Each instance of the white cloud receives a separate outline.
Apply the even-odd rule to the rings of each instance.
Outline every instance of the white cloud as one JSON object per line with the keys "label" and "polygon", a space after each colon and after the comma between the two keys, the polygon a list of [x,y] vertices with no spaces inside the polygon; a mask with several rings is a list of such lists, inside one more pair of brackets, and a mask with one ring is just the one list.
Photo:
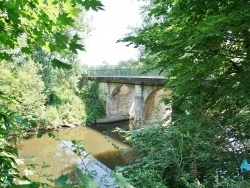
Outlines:
{"label": "white cloud", "polygon": [[94,29],[93,30],[90,37],[86,41],[86,52],[81,52],[79,56],[82,63],[89,65],[96,65],[100,64],[105,61],[111,64],[115,64],[122,60],[126,60],[137,57],[138,51],[131,46],[127,48],[124,43],[116,43],[117,40],[125,36],[129,31],[128,27],[139,25],[141,21],[139,13],[139,8],[141,3],[136,0],[103,0],[102,2],[105,7],[105,11],[89,12],[92,16],[93,20],[91,24]]}

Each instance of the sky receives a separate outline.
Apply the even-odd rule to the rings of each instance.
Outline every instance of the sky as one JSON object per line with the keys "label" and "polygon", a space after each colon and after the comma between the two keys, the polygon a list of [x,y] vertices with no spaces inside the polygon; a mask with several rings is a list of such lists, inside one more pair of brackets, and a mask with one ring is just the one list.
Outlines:
{"label": "sky", "polygon": [[106,10],[97,12],[93,11],[87,12],[92,18],[91,25],[93,29],[88,37],[85,42],[85,46],[86,52],[80,52],[79,57],[82,63],[89,66],[94,65],[101,65],[103,61],[104,61],[110,64],[117,64],[121,60],[137,59],[138,54],[138,50],[131,46],[127,48],[125,43],[116,43],[117,40],[123,37],[130,31],[127,27],[133,27],[141,24],[141,18],[139,14],[139,8],[141,3],[136,0],[102,0],[103,6],[104,4]]}

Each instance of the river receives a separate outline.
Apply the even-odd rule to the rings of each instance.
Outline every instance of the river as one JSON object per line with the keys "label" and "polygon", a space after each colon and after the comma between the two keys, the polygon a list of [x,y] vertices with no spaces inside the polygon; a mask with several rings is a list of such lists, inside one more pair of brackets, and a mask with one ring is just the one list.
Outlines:
{"label": "river", "polygon": [[[80,159],[76,155],[72,155],[72,153],[65,149],[62,141],[69,140],[79,140],[83,141],[84,145],[85,151],[91,154],[100,158],[103,158],[102,154],[110,164],[106,164],[112,168],[113,168],[118,164],[111,164],[116,162],[115,155],[119,158],[116,160],[121,160],[119,155],[117,155],[117,151],[114,151],[114,145],[121,148],[125,149],[130,147],[118,141],[111,138],[106,139],[105,135],[91,128],[84,126],[79,126],[75,128],[60,129],[57,135],[59,140],[54,140],[56,139],[50,137],[46,134],[41,137],[43,138],[36,138],[35,136],[21,142],[18,148],[19,158],[23,160],[25,165],[21,165],[19,168],[20,171],[26,171],[26,173],[31,172],[24,169],[27,169],[27,164],[36,164],[41,165],[36,167],[36,171],[40,176],[31,176],[30,175],[31,179],[46,182],[46,178],[42,177],[41,176],[51,174],[53,175],[52,179],[59,177],[63,172],[67,172]],[[46,169],[40,167],[44,163],[52,165]],[[108,159],[109,154],[107,153],[111,153],[113,159]],[[33,156],[36,158],[31,158],[26,156]]]}

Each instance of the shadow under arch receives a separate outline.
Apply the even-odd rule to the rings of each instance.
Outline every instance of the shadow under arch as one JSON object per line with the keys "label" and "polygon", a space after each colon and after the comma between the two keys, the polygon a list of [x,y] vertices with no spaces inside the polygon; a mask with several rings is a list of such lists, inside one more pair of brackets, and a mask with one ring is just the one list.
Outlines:
{"label": "shadow under arch", "polygon": [[121,84],[114,88],[111,94],[110,101],[110,116],[123,116],[128,115],[132,104],[134,99],[133,98],[133,94],[130,88],[127,86],[123,84]]}
{"label": "shadow under arch", "polygon": [[146,99],[143,106],[143,124],[146,125],[151,124],[149,123],[159,124],[159,122],[161,122],[169,116],[171,115],[170,109],[171,107],[164,104],[161,100],[164,97],[170,97],[171,95],[171,91],[169,90],[165,91],[162,87],[162,89],[157,89],[151,92]]}

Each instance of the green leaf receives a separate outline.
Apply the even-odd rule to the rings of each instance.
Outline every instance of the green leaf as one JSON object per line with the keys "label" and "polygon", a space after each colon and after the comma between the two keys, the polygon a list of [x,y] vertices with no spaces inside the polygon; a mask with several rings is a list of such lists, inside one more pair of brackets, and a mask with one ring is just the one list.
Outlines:
{"label": "green leaf", "polygon": [[28,119],[26,118],[24,119],[23,119],[21,123],[22,125],[23,126],[27,128],[29,127],[28,123]]}
{"label": "green leaf", "polygon": [[[38,164],[27,164],[26,166],[30,167],[34,169],[38,166],[40,165]],[[34,159],[32,157],[30,160],[34,161]],[[35,160],[36,160],[36,159],[35,158]]]}
{"label": "green leaf", "polygon": [[1,53],[0,54],[0,59],[3,59],[7,61],[12,61],[11,57],[10,56],[10,55],[5,52]]}
{"label": "green leaf", "polygon": [[129,182],[128,184],[128,179],[124,177],[123,177],[122,173],[115,173],[114,176],[116,180],[115,179],[115,183],[116,183],[122,187],[130,188],[134,188],[134,186],[132,186]]}
{"label": "green leaf", "polygon": [[10,130],[11,123],[9,118],[7,114],[3,113],[0,112],[0,119],[3,118],[5,127],[7,130]]}
{"label": "green leaf", "polygon": [[26,47],[22,47],[21,50],[22,53],[31,54],[32,54],[32,52],[31,48]]}
{"label": "green leaf", "polygon": [[74,21],[72,18],[68,16],[70,14],[66,13],[61,13],[63,14],[59,14],[58,19],[62,25],[72,25]]}
{"label": "green leaf", "polygon": [[56,138],[56,135],[51,132],[49,132],[48,135],[49,137]]}
{"label": "green leaf", "polygon": [[[55,44],[52,45],[54,45],[52,49],[50,50],[53,51],[53,48],[58,50],[58,49],[62,49],[63,50],[67,48],[67,44],[69,40],[69,37],[66,35],[60,33],[56,33],[55,35],[54,33],[55,40]],[[48,45],[50,46],[53,44]]]}
{"label": "green leaf", "polygon": [[82,5],[86,8],[84,9],[89,10],[90,8],[94,10],[94,11],[103,10],[103,6],[104,7],[102,3],[100,2],[102,1],[96,0],[86,0],[82,2]]}
{"label": "green leaf", "polygon": [[66,69],[71,69],[72,67],[72,65],[65,63],[64,63],[61,61],[57,59],[53,59],[51,62],[53,68],[57,68],[61,69],[59,68]]}
{"label": "green leaf", "polygon": [[83,11],[79,8],[72,8],[70,11],[69,15],[73,17],[78,17],[82,12]]}
{"label": "green leaf", "polygon": [[45,135],[45,131],[43,130],[39,130],[37,134],[37,138],[41,138],[43,135],[44,133]]}
{"label": "green leaf", "polygon": [[70,186],[66,184],[68,183],[66,183],[68,179],[68,176],[66,175],[61,175],[60,177],[55,180],[55,183],[56,185],[65,187],[66,186],[70,187]]}
{"label": "green leaf", "polygon": [[81,44],[79,44],[79,43],[81,39],[77,34],[75,35],[74,35],[69,45],[69,49],[74,53],[77,54],[77,49],[84,51],[82,50],[84,50],[84,46]]}
{"label": "green leaf", "polygon": [[95,182],[94,181],[92,177],[88,175],[84,174],[83,174],[82,170],[77,167],[76,169],[76,173],[80,180],[82,184],[86,186],[86,188],[98,188],[99,186],[99,184]]}
{"label": "green leaf", "polygon": [[37,121],[33,120],[30,120],[29,122],[32,127],[35,128],[37,125]]}
{"label": "green leaf", "polygon": [[69,45],[69,49],[74,53],[77,54],[77,49],[81,50],[82,52],[84,50],[84,46],[81,44],[75,43],[77,42],[72,41]]}

